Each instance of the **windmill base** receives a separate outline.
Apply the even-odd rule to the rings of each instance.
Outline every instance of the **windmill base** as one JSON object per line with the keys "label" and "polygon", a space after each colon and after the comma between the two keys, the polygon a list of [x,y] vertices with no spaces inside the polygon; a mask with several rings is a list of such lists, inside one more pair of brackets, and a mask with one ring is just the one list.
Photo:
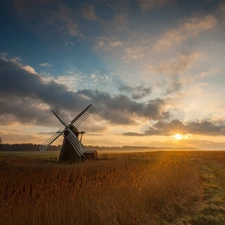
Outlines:
{"label": "windmill base", "polygon": [[70,143],[67,139],[67,138],[64,137],[63,143],[61,149],[60,155],[59,158],[59,162],[78,162],[83,160],[82,157],[79,156],[74,149]]}

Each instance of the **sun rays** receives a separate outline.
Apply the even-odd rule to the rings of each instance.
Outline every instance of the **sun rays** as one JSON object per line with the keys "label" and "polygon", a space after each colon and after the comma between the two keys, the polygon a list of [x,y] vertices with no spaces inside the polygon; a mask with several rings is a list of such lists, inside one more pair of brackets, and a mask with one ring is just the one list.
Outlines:
{"label": "sun rays", "polygon": [[179,140],[183,139],[183,135],[178,133],[176,133],[173,137],[175,138],[173,139]]}

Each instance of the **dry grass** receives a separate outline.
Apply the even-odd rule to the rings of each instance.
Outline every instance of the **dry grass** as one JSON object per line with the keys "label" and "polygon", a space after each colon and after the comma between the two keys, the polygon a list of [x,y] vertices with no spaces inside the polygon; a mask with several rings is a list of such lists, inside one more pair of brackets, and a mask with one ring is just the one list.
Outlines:
{"label": "dry grass", "polygon": [[[0,218],[1,224],[23,225],[30,224],[44,225],[48,224],[55,225],[69,224],[80,225],[89,224],[93,225],[140,224],[146,225],[147,224],[189,224],[178,219],[195,213],[194,204],[202,200],[202,194],[205,190],[204,182],[206,182],[201,174],[200,163],[212,161],[220,163],[225,162],[225,153],[212,153],[190,152],[155,152],[153,153],[140,153],[107,155],[101,160],[90,162],[86,162],[79,164],[68,164],[48,163],[40,160],[30,159],[22,157],[8,158],[0,158],[0,205]],[[198,219],[193,219],[186,217],[190,224],[197,224]]]}

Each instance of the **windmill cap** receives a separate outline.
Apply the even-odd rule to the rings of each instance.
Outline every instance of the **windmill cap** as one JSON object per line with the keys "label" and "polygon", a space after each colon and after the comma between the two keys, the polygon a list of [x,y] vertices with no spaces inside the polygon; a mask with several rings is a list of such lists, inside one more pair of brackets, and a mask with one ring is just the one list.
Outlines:
{"label": "windmill cap", "polygon": [[73,132],[73,133],[77,134],[75,133],[79,133],[78,129],[73,125],[71,125],[70,128]]}

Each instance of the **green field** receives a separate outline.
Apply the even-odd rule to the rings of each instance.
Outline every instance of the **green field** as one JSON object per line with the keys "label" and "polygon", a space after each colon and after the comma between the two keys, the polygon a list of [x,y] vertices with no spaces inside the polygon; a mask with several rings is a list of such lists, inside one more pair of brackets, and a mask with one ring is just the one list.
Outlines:
{"label": "green field", "polygon": [[170,224],[179,225],[218,225],[225,224],[225,152],[221,151],[214,152],[204,151],[162,151],[158,152],[109,154],[101,153],[98,160],[74,164],[50,163],[46,158],[55,156],[56,152],[47,152],[43,153],[33,152],[28,155],[21,154],[14,156],[0,156],[0,212],[1,224],[5,225],[38,224],[50,224],[54,225],[71,224],[113,225],[122,224],[128,225],[133,224],[166,225]]}

